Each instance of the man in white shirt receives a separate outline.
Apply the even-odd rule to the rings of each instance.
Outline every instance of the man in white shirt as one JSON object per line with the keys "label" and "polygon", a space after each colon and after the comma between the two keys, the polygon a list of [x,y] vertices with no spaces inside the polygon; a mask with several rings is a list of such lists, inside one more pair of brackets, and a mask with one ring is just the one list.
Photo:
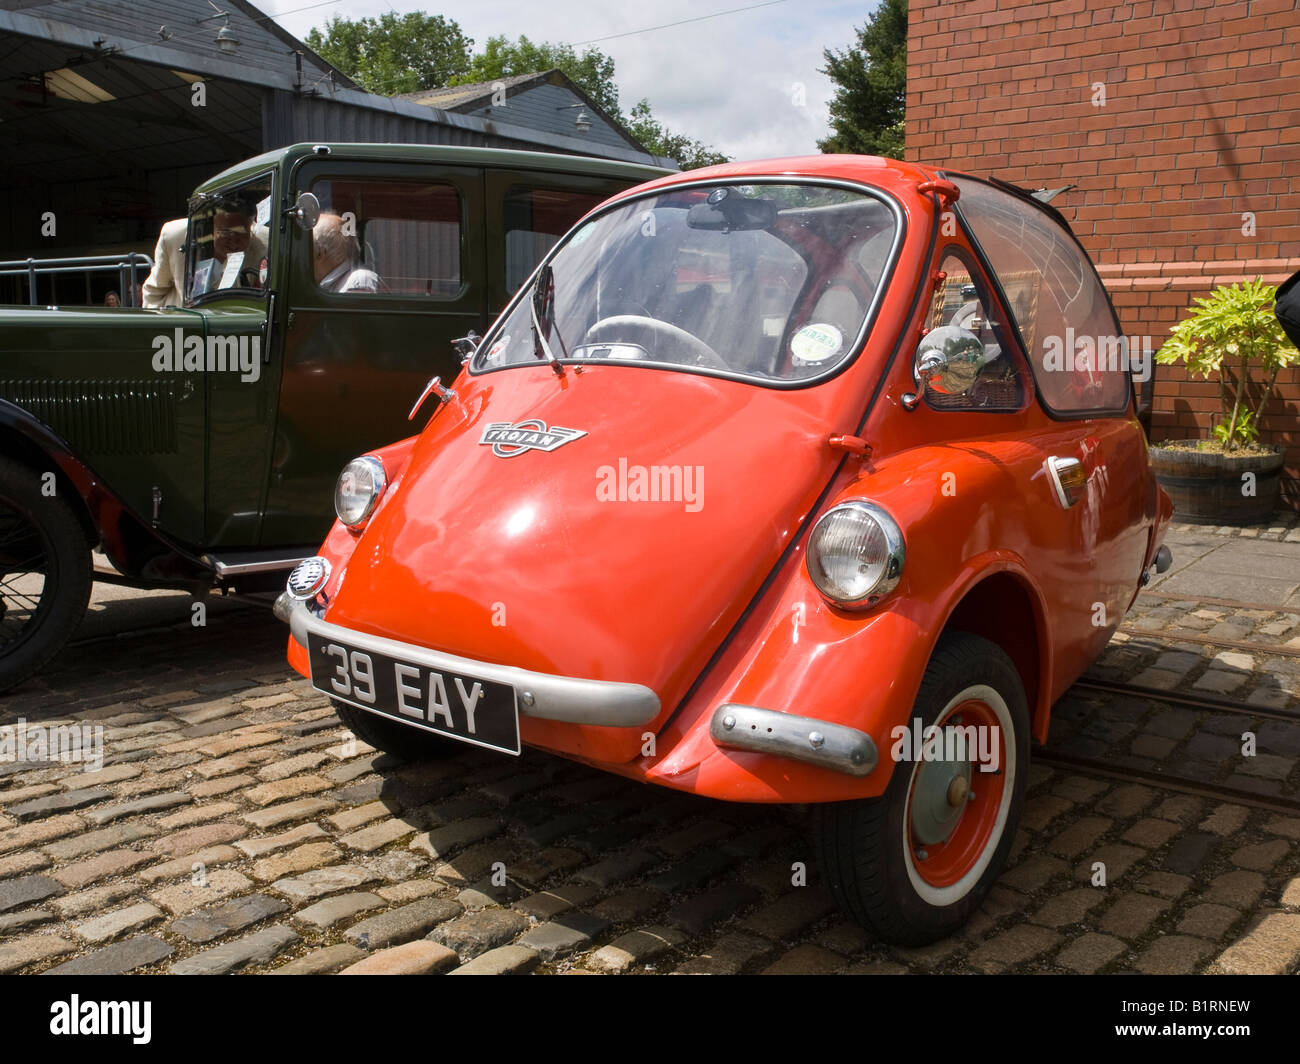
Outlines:
{"label": "man in white shirt", "polygon": [[356,235],[345,234],[341,214],[330,212],[321,214],[313,230],[314,275],[319,286],[324,290],[335,293],[356,292],[376,292],[380,290],[380,278],[375,272],[360,266],[360,246]]}

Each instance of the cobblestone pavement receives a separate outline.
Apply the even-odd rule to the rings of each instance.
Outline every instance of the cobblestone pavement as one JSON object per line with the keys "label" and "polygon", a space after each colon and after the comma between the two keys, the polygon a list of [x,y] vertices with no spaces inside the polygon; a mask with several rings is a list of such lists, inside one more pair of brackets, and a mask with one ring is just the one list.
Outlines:
{"label": "cobblestone pavement", "polygon": [[1221,537],[1275,541],[1300,542],[1300,511],[1283,510],[1275,512],[1270,520],[1259,525],[1249,526],[1214,526],[1177,522],[1171,525],[1171,531],[1178,533],[1200,533],[1204,532]]}
{"label": "cobblestone pavement", "polygon": [[[1010,865],[980,911],[959,935],[924,949],[890,948],[840,916],[822,886],[801,810],[725,804],[650,788],[536,752],[515,760],[467,747],[453,758],[406,764],[349,739],[325,701],[283,663],[285,630],[263,607],[216,600],[204,628],[191,627],[188,599],[168,595],[155,604],[154,622],[172,626],[82,644],[66,652],[40,679],[0,701],[0,723],[102,725],[105,757],[100,771],[46,763],[0,763],[0,972],[489,972],[546,973],[1297,972],[1300,968],[1300,816],[1036,764]],[[1076,690],[1058,704],[1049,748],[1231,785],[1269,797],[1295,796],[1300,745],[1300,656],[1275,651],[1300,648],[1300,611],[1239,609],[1145,594],[1093,671],[1095,676],[1239,699],[1297,715],[1297,723],[1196,713],[1150,699]],[[116,603],[109,601],[88,631],[111,632]],[[1258,756],[1241,758],[1241,732],[1258,735]],[[1260,650],[1226,649],[1191,637],[1257,644]],[[794,885],[798,863],[806,865],[807,885]]]}

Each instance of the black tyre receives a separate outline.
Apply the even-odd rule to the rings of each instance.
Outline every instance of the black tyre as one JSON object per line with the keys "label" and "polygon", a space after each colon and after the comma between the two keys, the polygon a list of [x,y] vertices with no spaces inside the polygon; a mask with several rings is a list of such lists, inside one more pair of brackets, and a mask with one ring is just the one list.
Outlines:
{"label": "black tyre", "polygon": [[846,914],[890,943],[920,946],[948,936],[961,927],[977,908],[1005,865],[1023,805],[1029,748],[1029,712],[1020,677],[1009,657],[994,643],[962,632],[942,638],[926,671],[916,701],[909,734],[936,724],[949,741],[921,747],[923,755],[917,758],[910,742],[880,752],[898,760],[885,794],[877,799],[825,804],[816,810],[819,857],[833,896]]}
{"label": "black tyre", "polygon": [[355,736],[376,749],[398,756],[406,760],[417,760],[438,757],[448,757],[460,752],[463,744],[437,736],[422,729],[392,721],[378,714],[359,709],[332,698],[331,704],[340,720]]}
{"label": "black tyre", "polygon": [[41,474],[13,460],[0,458],[0,693],[35,675],[66,643],[84,616],[91,589],[90,544],[69,505],[56,494],[43,494]]}

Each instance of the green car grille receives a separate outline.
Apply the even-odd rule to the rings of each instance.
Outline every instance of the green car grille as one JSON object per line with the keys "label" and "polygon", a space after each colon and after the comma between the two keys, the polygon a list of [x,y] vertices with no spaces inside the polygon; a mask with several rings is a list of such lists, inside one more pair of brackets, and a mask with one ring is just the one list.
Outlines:
{"label": "green car grille", "polygon": [[49,380],[41,381],[0,381],[0,397],[22,407],[68,442],[79,453],[90,455],[133,455],[175,453],[178,447],[176,408],[178,387],[174,382],[154,380]]}

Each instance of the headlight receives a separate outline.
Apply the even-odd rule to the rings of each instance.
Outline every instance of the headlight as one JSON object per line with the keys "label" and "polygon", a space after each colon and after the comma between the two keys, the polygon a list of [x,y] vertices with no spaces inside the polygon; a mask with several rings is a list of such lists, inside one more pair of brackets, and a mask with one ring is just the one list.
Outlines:
{"label": "headlight", "polygon": [[386,486],[386,475],[382,463],[376,457],[364,456],[353,460],[343,469],[336,486],[334,498],[335,509],[339,520],[349,527],[359,527],[368,519]]}
{"label": "headlight", "polygon": [[807,552],[807,564],[810,576],[820,592],[837,605],[850,608],[874,605],[895,588],[901,578],[905,557],[905,543],[897,523],[879,506],[861,499],[840,504],[822,516],[813,528]]}

